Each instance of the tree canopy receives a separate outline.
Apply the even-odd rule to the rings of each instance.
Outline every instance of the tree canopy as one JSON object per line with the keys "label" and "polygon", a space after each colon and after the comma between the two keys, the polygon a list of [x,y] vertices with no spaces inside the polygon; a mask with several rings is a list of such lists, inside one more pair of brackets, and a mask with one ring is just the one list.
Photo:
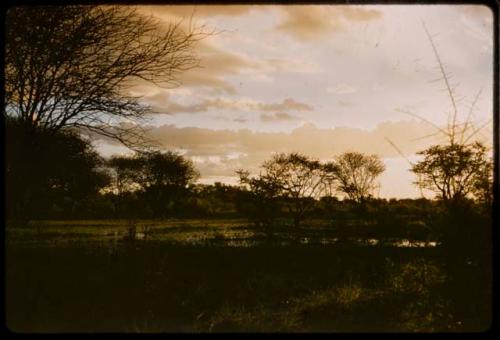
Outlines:
{"label": "tree canopy", "polygon": [[287,206],[294,219],[294,225],[298,227],[306,212],[310,209],[316,198],[317,199],[328,192],[333,180],[329,171],[327,172],[328,166],[299,153],[294,153],[286,154],[283,153],[275,155],[269,160],[262,165],[263,172],[258,177],[250,178],[248,173],[240,171],[240,183],[247,185],[262,198],[269,200],[278,197],[284,198],[287,202]]}
{"label": "tree canopy", "polygon": [[197,60],[192,49],[195,43],[205,35],[201,30],[190,28],[185,32],[179,23],[161,27],[155,18],[142,15],[133,6],[48,6],[14,7],[9,9],[6,16],[5,54],[5,113],[20,120],[33,129],[45,129],[55,131],[68,128],[73,128],[99,134],[116,139],[127,145],[135,146],[144,144],[144,136],[136,123],[151,109],[139,102],[139,97],[130,95],[129,89],[136,81],[144,81],[166,86],[176,86],[178,73],[197,66]]}
{"label": "tree canopy", "polygon": [[440,198],[447,202],[454,201],[469,196],[474,195],[483,200],[487,199],[488,193],[482,191],[487,190],[491,191],[491,182],[488,180],[492,177],[491,164],[486,155],[486,147],[479,142],[470,144],[460,144],[438,145],[432,146],[418,153],[424,158],[412,167],[412,171],[419,176],[416,184],[423,188],[436,192]]}
{"label": "tree canopy", "polygon": [[350,199],[360,203],[370,196],[377,187],[376,178],[385,171],[385,166],[377,155],[366,155],[356,152],[346,152],[336,157],[334,161],[334,171],[335,177],[338,182],[338,190],[347,195]]}

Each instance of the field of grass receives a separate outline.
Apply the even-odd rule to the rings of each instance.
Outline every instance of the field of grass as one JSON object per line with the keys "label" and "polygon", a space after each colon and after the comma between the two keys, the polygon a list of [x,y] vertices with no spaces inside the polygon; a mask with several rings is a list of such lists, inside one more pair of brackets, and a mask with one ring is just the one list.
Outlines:
{"label": "field of grass", "polygon": [[[258,231],[248,229],[243,221],[137,221],[136,232],[143,232],[147,224],[151,231],[149,237],[128,238],[127,221],[45,222],[24,228],[8,228],[6,253],[7,325],[14,332],[84,332],[103,331],[126,332],[265,332],[464,331],[485,330],[488,326],[488,309],[483,303],[470,303],[478,298],[473,292],[466,302],[468,314],[457,314],[453,307],[455,295],[447,284],[447,273],[439,258],[439,247],[378,247],[349,243],[294,242],[282,243],[268,238],[256,243],[231,243],[231,239],[255,238]],[[187,236],[208,231],[201,242]],[[482,280],[472,267],[467,276],[472,280]],[[156,235],[168,234],[174,236],[161,238]]]}

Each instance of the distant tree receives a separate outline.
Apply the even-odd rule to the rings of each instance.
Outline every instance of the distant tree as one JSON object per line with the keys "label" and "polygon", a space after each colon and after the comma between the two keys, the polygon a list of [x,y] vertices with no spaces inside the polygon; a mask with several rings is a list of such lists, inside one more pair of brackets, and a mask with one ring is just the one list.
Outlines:
{"label": "distant tree", "polygon": [[424,158],[412,167],[412,171],[417,174],[419,179],[416,184],[423,188],[436,192],[445,203],[453,204],[469,196],[475,197],[488,203],[491,202],[492,174],[492,165],[487,156],[486,151],[486,147],[480,143],[476,142],[471,144],[460,144],[438,145],[432,146],[418,153]]}
{"label": "distant tree", "polygon": [[376,179],[385,171],[385,166],[378,156],[374,155],[367,155],[356,152],[346,152],[334,158],[334,176],[338,183],[337,187],[339,191],[347,195],[348,198],[360,204],[364,202],[367,198],[371,196],[373,192],[377,187]]}
{"label": "distant tree", "polygon": [[[146,202],[155,217],[161,217],[166,215],[168,211],[172,212],[174,208],[179,208],[178,204],[188,196],[188,187],[194,184],[199,175],[191,161],[173,152],[147,151],[149,152],[139,152],[129,156],[113,156],[106,163],[111,172],[112,182],[105,190],[113,195],[117,212],[121,215],[131,213],[130,198],[135,196],[137,200]],[[125,206],[126,201],[130,202]]]}
{"label": "distant tree", "polygon": [[153,152],[144,152],[139,155],[139,159],[141,159],[143,168],[142,173],[139,180],[144,188],[155,186],[172,186],[185,187],[197,180],[199,175],[192,162],[179,154],[169,151],[165,152],[155,151]]}
{"label": "distant tree", "polygon": [[113,198],[115,208],[115,212],[121,215],[125,214],[125,199],[133,192],[141,189],[137,179],[141,176],[142,168],[143,165],[141,160],[135,156],[112,156],[107,162],[106,166],[110,169],[111,181],[110,185],[106,190],[111,193]]}
{"label": "distant tree", "polygon": [[260,227],[268,227],[273,225],[276,218],[279,214],[280,207],[277,200],[280,196],[281,193],[279,183],[271,178],[267,178],[260,176],[251,177],[249,172],[244,170],[239,170],[235,173],[238,173],[240,185],[248,191],[244,191],[240,194],[238,202],[239,210],[245,214]]}
{"label": "distant tree", "polygon": [[324,170],[329,166],[298,153],[291,153],[289,154],[276,154],[273,158],[262,165],[263,172],[257,177],[250,179],[246,173],[244,177],[240,176],[244,183],[248,183],[252,190],[271,198],[280,197],[285,199],[288,204],[286,205],[293,218],[294,226],[298,227],[307,212],[313,207],[315,200],[320,198],[330,187],[332,177],[330,172]]}
{"label": "distant tree", "polygon": [[134,80],[150,82],[164,86],[175,85],[178,74],[197,65],[192,49],[195,43],[206,35],[201,30],[189,28],[187,32],[182,31],[179,23],[164,26],[152,17],[144,17],[132,6],[75,6],[53,6],[11,7],[7,12],[5,26],[5,114],[16,117],[31,129],[42,129],[50,131],[72,128],[96,133],[119,140],[127,145],[137,146],[143,144],[144,138],[138,124],[129,124],[144,117],[149,108],[141,104],[136,97],[127,93]]}
{"label": "distant tree", "polygon": [[118,156],[114,155],[107,162],[108,167],[112,169],[112,175],[113,181],[110,190],[115,192],[116,194],[120,195],[128,191],[131,191],[139,189],[138,186],[137,179],[140,175],[141,170],[142,166],[141,161],[138,157],[132,156]]}
{"label": "distant tree", "polygon": [[198,179],[199,175],[192,162],[184,157],[173,152],[162,152],[156,151],[142,153],[138,156],[141,162],[142,167],[136,178],[137,182],[142,188],[145,197],[156,217],[165,215],[168,210],[172,211],[188,193],[188,186],[194,183]]}
{"label": "distant tree", "polygon": [[235,206],[238,200],[239,188],[234,186],[224,184],[216,181],[213,185],[200,184],[196,185],[194,189],[198,206],[206,213],[210,215],[215,216],[222,214],[230,213],[235,213]]}

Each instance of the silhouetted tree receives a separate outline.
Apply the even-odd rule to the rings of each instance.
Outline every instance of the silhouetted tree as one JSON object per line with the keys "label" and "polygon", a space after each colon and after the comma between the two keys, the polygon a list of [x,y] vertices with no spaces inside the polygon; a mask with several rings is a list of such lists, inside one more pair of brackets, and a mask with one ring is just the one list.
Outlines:
{"label": "silhouetted tree", "polygon": [[192,51],[193,45],[206,34],[197,29],[182,30],[179,23],[166,26],[161,25],[152,17],[146,17],[130,6],[34,6],[30,7],[11,7],[6,14],[5,57],[5,114],[16,117],[30,128],[54,131],[69,128],[78,128],[116,139],[128,145],[139,146],[145,141],[138,124],[129,124],[142,118],[150,109],[141,104],[137,98],[127,93],[136,80],[165,85],[175,85],[178,74],[197,65],[197,61]]}
{"label": "silhouetted tree", "polygon": [[366,155],[356,152],[346,152],[334,158],[334,170],[335,178],[338,182],[338,190],[347,195],[348,198],[360,204],[364,202],[367,198],[371,196],[373,192],[377,187],[376,178],[385,171],[385,166],[377,155]]}
{"label": "silhouetted tree", "polygon": [[146,152],[139,155],[142,167],[136,178],[138,183],[142,188],[145,197],[156,217],[165,215],[168,210],[173,210],[176,204],[179,204],[188,193],[188,186],[192,184],[198,179],[199,175],[191,161],[173,152]]}
{"label": "silhouetted tree", "polygon": [[117,213],[121,215],[138,215],[132,211],[132,201],[136,205],[140,202],[146,202],[155,217],[165,216],[170,211],[180,208],[179,204],[187,199],[189,192],[188,187],[194,184],[199,175],[191,161],[173,152],[149,151],[151,152],[139,152],[129,156],[115,156],[108,159],[107,166],[111,171],[112,183],[105,190],[112,195],[115,204]]}
{"label": "silhouetted tree", "polygon": [[[459,102],[454,85],[450,83],[451,75],[446,69],[431,35],[424,23],[424,28],[435,56],[442,81],[449,99],[451,110],[447,112],[447,126],[443,128],[414,114],[410,113],[433,126],[437,131],[432,135],[440,135],[447,139],[440,145],[434,145],[418,153],[425,158],[412,166],[412,170],[417,176],[416,184],[420,187],[436,192],[444,205],[438,206],[432,220],[433,233],[439,235],[444,262],[448,270],[448,287],[455,295],[452,301],[458,301],[458,297],[464,296],[475,290],[485,292],[479,299],[476,295],[473,299],[488,309],[492,299],[488,296],[490,291],[492,247],[491,233],[492,229],[491,213],[491,194],[493,190],[492,172],[493,164],[486,154],[487,149],[483,143],[472,141],[482,129],[490,124],[491,119],[476,128],[472,118],[474,109],[481,93],[481,89],[475,96],[468,111],[460,118]],[[472,278],[469,263],[485,274],[476,289],[470,289],[468,284],[463,284]],[[473,198],[482,202],[485,209],[477,209],[478,205],[467,198]],[[456,311],[462,310],[460,304],[455,304]]]}
{"label": "silhouetted tree", "polygon": [[316,199],[319,199],[330,188],[332,179],[331,172],[326,170],[329,165],[325,165],[304,155],[297,153],[291,153],[289,154],[278,154],[273,157],[262,165],[263,172],[256,178],[249,179],[248,173],[240,172],[240,179],[242,182],[250,185],[252,191],[262,192],[260,195],[268,196],[271,198],[281,197],[286,199],[288,209],[293,218],[294,226],[298,227],[301,221],[314,204]]}
{"label": "silhouetted tree", "polygon": [[[83,139],[73,132],[68,131],[55,133],[41,130],[37,131],[35,137],[39,147],[34,149],[25,134],[32,133],[26,131],[26,126],[16,119],[6,118],[6,190],[8,218],[27,219],[38,217],[47,217],[50,210],[56,207],[63,209],[69,214],[74,213],[78,206],[84,200],[95,196],[104,186],[108,184],[109,178],[103,167],[103,160],[92,148],[89,142]],[[25,176],[26,170],[29,170],[29,175]]]}
{"label": "silhouetted tree", "polygon": [[420,176],[416,184],[423,188],[436,192],[447,204],[451,204],[472,195],[476,194],[482,199],[488,199],[488,190],[492,185],[490,181],[492,167],[486,155],[486,149],[480,142],[470,144],[461,144],[439,145],[432,146],[416,154],[422,155],[423,159],[415,164],[412,168],[413,172]]}
{"label": "silhouetted tree", "polygon": [[193,189],[193,193],[195,196],[197,206],[207,214],[214,216],[218,216],[230,214],[236,212],[236,205],[239,198],[240,190],[238,187],[224,184],[216,181],[213,185],[197,184]]}
{"label": "silhouetted tree", "polygon": [[[176,86],[179,73],[197,66],[197,60],[192,50],[196,42],[207,35],[201,29],[189,27],[184,31],[180,24],[160,25],[158,20],[140,14],[136,8],[128,6],[53,6],[11,7],[7,12],[5,26],[5,88],[4,117],[16,122],[16,129],[8,140],[7,152],[11,154],[15,151],[18,155],[7,159],[9,169],[16,169],[13,176],[25,179],[25,183],[7,185],[17,190],[10,205],[16,206],[21,202],[27,202],[37,195],[42,195],[44,190],[34,190],[45,186],[49,176],[57,176],[40,170],[50,168],[42,162],[52,162],[55,171],[69,167],[64,156],[57,160],[57,151],[44,160],[38,158],[54,148],[46,142],[50,135],[57,139],[70,134],[76,139],[73,131],[99,134],[117,140],[130,147],[144,147],[150,143],[145,139],[140,122],[151,109],[140,102],[138,97],[131,94],[130,87],[142,81],[165,86]],[[8,181],[16,180],[9,176]]]}
{"label": "silhouetted tree", "polygon": [[474,187],[472,191],[474,196],[477,200],[483,204],[483,206],[488,210],[488,214],[493,204],[493,173],[494,175],[493,166],[493,159],[489,158],[479,172],[475,174],[476,178],[474,182]]}
{"label": "silhouetted tree", "polygon": [[129,207],[125,207],[125,200],[129,197],[131,193],[142,188],[138,183],[138,179],[141,175],[142,167],[142,162],[137,156],[113,156],[107,161],[107,165],[110,170],[112,180],[108,189],[108,191],[112,193],[115,209],[115,213],[122,215],[126,212],[124,211],[131,212]]}
{"label": "silhouetted tree", "polygon": [[262,176],[251,177],[249,171],[239,170],[236,172],[239,177],[240,185],[249,191],[243,191],[239,198],[239,209],[244,213],[260,227],[268,227],[273,225],[276,218],[279,214],[279,210],[280,208],[277,200],[281,194],[279,183],[271,178],[266,178]]}

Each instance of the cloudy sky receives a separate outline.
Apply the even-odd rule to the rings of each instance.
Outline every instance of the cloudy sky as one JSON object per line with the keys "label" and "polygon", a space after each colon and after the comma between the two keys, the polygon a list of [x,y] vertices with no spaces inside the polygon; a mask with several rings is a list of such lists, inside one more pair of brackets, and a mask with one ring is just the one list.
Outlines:
{"label": "cloudy sky", "polygon": [[[459,121],[464,121],[470,112],[476,127],[486,123],[487,127],[475,136],[491,144],[491,131],[493,79],[493,14],[487,7],[459,5],[374,5],[368,6],[312,5],[252,5],[246,6],[142,6],[139,11],[155,16],[165,24],[181,21],[187,24],[192,16],[195,24],[217,32],[203,40],[195,47],[201,66],[181,74],[178,88],[164,89],[142,83],[133,89],[133,94],[142,96],[143,102],[153,107],[157,113],[151,116],[148,122],[151,136],[165,149],[177,151],[192,159],[202,175],[201,183],[225,182],[235,184],[234,171],[242,167],[255,173],[262,162],[275,152],[298,151],[325,161],[342,152],[357,151],[379,155],[388,167],[381,179],[380,197],[417,197],[421,194],[411,182],[415,180],[408,170],[410,165],[385,139],[390,139],[410,161],[416,160],[415,152],[442,140],[440,135],[423,138],[436,132],[435,126],[446,127],[451,107],[430,42],[425,32],[423,22],[431,34],[445,68],[450,74],[458,103]],[[99,145],[105,155],[127,151],[116,145]],[[475,99],[474,111],[469,109]]]}

